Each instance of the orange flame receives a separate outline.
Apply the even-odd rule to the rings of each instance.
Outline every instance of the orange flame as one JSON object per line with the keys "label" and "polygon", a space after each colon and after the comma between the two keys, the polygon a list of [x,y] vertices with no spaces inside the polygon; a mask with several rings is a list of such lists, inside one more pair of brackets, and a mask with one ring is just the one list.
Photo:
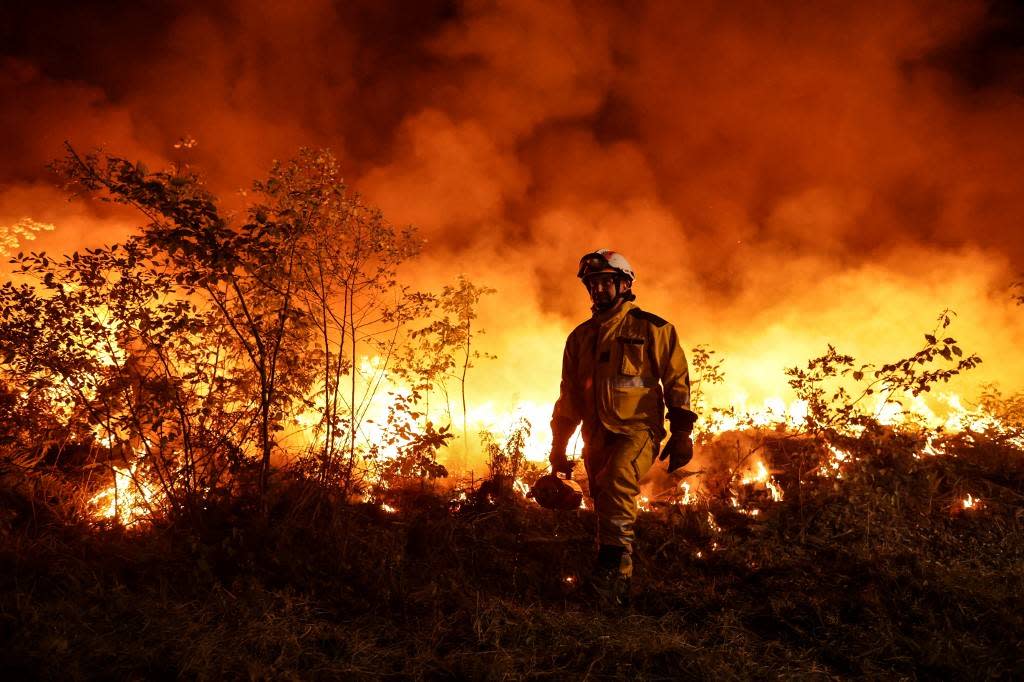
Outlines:
{"label": "orange flame", "polygon": [[150,518],[153,512],[162,502],[162,496],[157,486],[142,479],[138,468],[139,465],[137,461],[126,468],[113,466],[114,484],[95,494],[88,502],[93,508],[93,518],[111,520],[126,526],[130,526],[142,520]]}

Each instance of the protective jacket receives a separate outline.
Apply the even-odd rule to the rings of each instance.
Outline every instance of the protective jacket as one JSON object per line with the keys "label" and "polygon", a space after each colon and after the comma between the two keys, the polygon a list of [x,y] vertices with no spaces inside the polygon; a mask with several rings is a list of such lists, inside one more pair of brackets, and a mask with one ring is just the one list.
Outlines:
{"label": "protective jacket", "polygon": [[569,428],[569,434],[582,421],[584,442],[590,442],[600,429],[614,433],[632,434],[647,430],[658,444],[666,434],[664,425],[666,410],[690,410],[690,383],[687,363],[675,329],[670,323],[651,313],[642,310],[630,301],[623,301],[609,310],[598,312],[570,332],[564,351],[560,394],[553,411],[552,430]]}

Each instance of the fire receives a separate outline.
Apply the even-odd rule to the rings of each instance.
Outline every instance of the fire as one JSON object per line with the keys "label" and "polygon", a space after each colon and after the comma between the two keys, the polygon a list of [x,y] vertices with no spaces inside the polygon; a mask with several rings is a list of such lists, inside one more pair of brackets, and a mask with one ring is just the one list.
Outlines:
{"label": "fire", "polygon": [[[1024,436],[1008,427],[982,406],[966,407],[959,394],[947,393],[939,395],[930,403],[918,397],[903,405],[882,397],[873,413],[880,422],[894,426],[932,429],[915,457],[946,455],[946,449],[938,433],[997,433],[1008,437],[1011,443],[1024,447]],[[550,403],[539,400],[518,399],[510,402],[491,399],[469,403],[465,418],[465,431],[457,409],[449,408],[442,416],[449,419],[457,440],[448,451],[468,449],[477,433],[487,430],[498,438],[505,438],[525,419],[533,426],[521,449],[526,461],[544,466],[550,445],[546,424],[550,415]],[[139,461],[113,468],[115,483],[91,498],[95,518],[115,520],[127,526],[145,518],[162,502],[156,486],[139,479]],[[759,428],[781,428],[799,433],[805,425],[809,406],[804,402],[772,397],[750,408],[744,397],[730,416],[710,409],[698,424],[708,438],[734,429]],[[369,407],[359,433],[362,443],[377,443],[379,456],[385,460],[399,456],[399,443],[386,443],[387,401],[377,398]],[[764,461],[759,459],[736,474],[739,486],[766,491],[771,502],[783,501],[784,492]],[[404,388],[390,376],[386,360],[378,355],[365,355],[358,362],[360,373],[367,381],[376,384],[379,397],[390,391],[400,392]],[[849,451],[827,443],[827,458],[817,470],[818,475],[842,479],[844,467],[856,459]],[[321,418],[315,409],[294,414],[292,421],[297,429],[291,437],[307,444]],[[124,362],[124,352],[116,346],[114,321],[108,321],[112,346],[94,350],[105,366]],[[676,487],[672,503],[683,506],[696,503],[698,482],[682,481]],[[99,443],[110,448],[125,440],[123,434],[108,433],[102,425],[94,426],[94,435]],[[730,502],[735,509],[751,517],[759,516],[762,510],[745,504],[746,495],[733,493]],[[638,509],[643,512],[654,512],[656,495],[649,493],[638,497]],[[511,484],[516,494],[528,500],[529,487],[521,477]],[[962,501],[963,509],[977,509],[981,501],[969,495]],[[368,485],[386,488],[388,483],[370,474]],[[578,432],[571,445],[576,456],[581,444]],[[395,514],[396,508],[380,502],[381,510]],[[717,528],[712,515],[708,515],[709,527]],[[473,457],[465,463],[473,467]],[[856,436],[856,427],[848,435]]]}
{"label": "fire", "polygon": [[[469,344],[459,385],[442,384],[453,376],[411,387],[402,383],[403,372],[393,370],[391,351],[351,356],[351,393],[341,411],[351,415],[351,428],[334,427],[337,415],[320,406],[328,389],[314,386],[302,395],[303,409],[293,414],[290,404],[282,416],[295,428],[274,443],[280,463],[304,452],[352,447],[353,455],[373,462],[360,463],[358,495],[366,489],[370,498],[387,485],[386,477],[395,473],[394,461],[419,445],[415,435],[440,424],[440,438],[426,445],[428,462],[419,469],[437,476],[439,462],[456,470],[479,471],[486,448],[479,447],[479,434],[485,430],[496,439],[509,438],[519,430],[523,435],[516,445],[515,472],[523,463],[545,464],[551,442],[546,428],[557,381],[557,352],[546,352],[559,347],[566,331],[553,323],[539,331],[509,324],[507,309],[502,311],[504,327],[498,334],[506,347],[544,346],[546,353],[536,374],[519,373],[524,361],[519,356],[502,369],[483,361],[473,366],[474,383],[467,383]],[[1024,449],[1024,435],[1009,427],[983,405],[971,406],[957,393],[938,393],[933,397],[896,395],[880,390],[858,404],[858,416],[870,416],[893,431],[913,429],[922,436],[918,457],[946,454],[943,434],[997,434]],[[703,408],[696,434],[698,444],[730,431],[773,431],[800,436],[824,431],[818,409],[801,400],[788,400],[781,395],[770,395],[757,401],[746,392],[752,386],[728,387],[734,396],[729,409]],[[151,507],[155,500],[154,487],[138,481],[138,460],[114,471],[115,482],[109,494],[94,497],[99,516],[129,522],[140,516],[135,507]],[[773,502],[783,501],[784,491],[764,460],[754,459],[750,465],[729,470],[730,480],[749,490],[732,490],[731,505],[753,517],[763,511],[748,504],[752,491]],[[99,340],[89,345],[94,359],[102,368],[117,369],[134,358],[118,345],[118,338],[131,338],[125,322],[116,320],[105,306],[86,311]],[[648,492],[637,500],[640,511],[652,512],[663,494],[681,506],[695,503],[696,493],[686,481],[675,490]],[[842,479],[845,469],[856,459],[851,452],[827,443],[827,461],[819,465],[817,474]],[[96,442],[111,450],[132,440],[133,434],[116,432],[117,426],[99,423],[91,425]],[[864,433],[863,420],[849,420],[828,429],[841,436],[856,437]],[[512,485],[516,493],[525,497],[529,488],[520,477]],[[572,440],[573,455],[579,452],[580,437]],[[366,342],[359,349],[381,348]],[[410,476],[408,466],[397,475]]]}
{"label": "fire", "polygon": [[843,478],[842,469],[843,465],[855,459],[850,453],[831,444],[827,444],[827,448],[829,452],[827,461],[818,469],[819,475],[839,479]]}
{"label": "fire", "polygon": [[[450,426],[457,439],[446,454],[455,454],[468,448],[476,455],[478,434],[487,431],[500,440],[508,437],[524,419],[533,426],[524,444],[523,454],[526,461],[546,464],[550,450],[550,435],[546,428],[551,412],[551,404],[528,400],[518,400],[510,403],[493,400],[475,401],[467,406],[464,430],[460,407],[446,404],[432,412],[434,420]],[[384,398],[389,394],[409,396],[408,389],[392,376],[385,360],[379,355],[368,355],[359,358],[360,373],[367,385],[374,386],[375,398],[367,408],[359,430],[359,443],[374,443],[378,448],[378,455],[384,459],[393,459],[399,455],[399,443],[387,444],[388,401]],[[296,442],[308,445],[315,434],[315,427],[323,418],[318,410],[314,408],[299,412],[292,417],[292,423],[298,428],[292,439]],[[569,454],[576,455],[580,444],[578,436],[572,441],[576,446]],[[406,426],[415,427],[415,421],[404,416]],[[311,402],[316,406],[318,399],[315,394]],[[472,462],[465,462],[466,467],[472,467]]]}
{"label": "fire", "polygon": [[769,474],[767,468],[762,461],[755,462],[754,472],[750,472],[741,479],[741,484],[746,485],[751,485],[755,483],[763,483],[767,481],[769,477]]}
{"label": "fire", "polygon": [[[488,333],[472,347],[499,360],[475,360],[460,386],[430,387],[416,414],[391,415],[393,396],[409,397],[377,341],[352,334],[353,391],[341,403],[358,427],[334,429],[332,410],[320,408],[326,386],[312,386],[298,413],[284,412],[273,465],[282,467],[313,451],[352,448],[361,457],[354,495],[395,514],[381,495],[414,434],[431,424],[454,436],[430,455],[456,475],[487,470],[481,431],[505,441],[525,419],[532,427],[519,449],[527,464],[545,465],[550,447],[548,427],[566,333],[587,316],[588,302],[574,275],[575,257],[598,245],[624,250],[638,269],[638,304],[676,324],[687,346],[705,342],[724,351],[728,381],[709,392],[693,434],[699,446],[727,432],[757,430],[799,435],[813,431],[811,406],[786,391],[781,369],[803,361],[827,341],[874,361],[918,333],[916,313],[948,305],[963,314],[963,346],[991,361],[979,382],[1021,378],[1022,314],[995,294],[1021,261],[1018,84],[994,77],[980,89],[956,87],[967,70],[905,55],[956,55],[973,29],[961,11],[913,3],[880,22],[873,7],[836,14],[765,8],[752,23],[745,12],[723,13],[709,30],[699,30],[702,11],[664,22],[667,3],[640,3],[625,23],[602,3],[531,3],[466,3],[431,22],[372,21],[341,27],[334,3],[317,3],[308,13],[318,28],[285,59],[264,59],[261,52],[278,14],[257,12],[231,27],[243,35],[232,41],[195,41],[209,69],[196,69],[175,50],[146,50],[142,71],[172,75],[185,86],[168,90],[159,79],[113,79],[127,90],[116,97],[83,97],[79,91],[106,93],[110,74],[81,72],[74,78],[31,53],[12,54],[26,105],[12,108],[10,137],[19,141],[0,183],[0,255],[31,245],[52,252],[119,240],[134,223],[81,201],[65,209],[41,169],[59,150],[47,141],[70,139],[85,148],[107,139],[154,163],[220,172],[207,180],[222,198],[314,138],[354,141],[344,175],[395,224],[416,224],[431,246],[400,284],[430,291],[459,271],[499,292],[477,312]],[[920,459],[956,452],[947,436],[997,435],[1024,450],[1024,435],[970,400],[970,387],[950,384],[949,392],[910,397],[877,392],[858,405],[892,431],[915,431]],[[371,54],[379,24],[398,31],[385,42],[405,50],[394,63],[416,66],[375,70],[380,92],[409,96],[372,98],[372,106],[350,106],[345,59],[330,60],[323,75],[306,69],[329,42]],[[89,499],[96,517],[130,525],[167,503],[144,462],[130,456],[112,469],[113,484]],[[771,467],[781,461],[742,452],[718,489],[741,514],[762,518],[785,494]],[[699,475],[675,486],[659,468],[637,506],[648,513],[667,499],[699,517],[709,496]],[[90,351],[103,372],[123,366],[133,352],[122,325],[103,307],[88,312],[101,328]],[[864,428],[844,423],[834,443],[823,443],[814,476],[848,478],[862,450],[849,445]],[[94,418],[76,439],[97,443],[109,458],[140,436]],[[223,18],[191,10],[163,22],[174,37],[196,26],[213,31]],[[74,25],[82,43],[117,54],[133,32],[97,41],[95,27]],[[70,423],[74,408],[97,397],[86,387],[84,402],[53,394],[54,415]],[[203,140],[181,134],[183,103],[201,102],[210,115],[187,123]],[[782,20],[810,39],[780,51],[773,28]],[[760,58],[751,78],[730,82],[721,76],[753,54]],[[964,30],[864,31],[876,25],[959,26]],[[650,114],[611,116],[611,132],[593,129],[610,101],[616,111]],[[235,443],[243,459],[253,457],[251,431]],[[692,53],[726,55],[703,64],[694,78]],[[952,506],[978,510],[983,502],[969,494]],[[856,41],[813,40],[851,30]],[[61,116],[31,115],[60,101]],[[843,135],[834,135],[836,111],[846,112]],[[504,58],[500,45],[519,45],[515,60]],[[524,498],[529,489],[521,476],[511,485]],[[51,224],[18,218],[36,212]],[[894,150],[881,164],[873,150]],[[569,456],[580,454],[577,434]],[[463,490],[451,504],[469,501]],[[698,114],[678,116],[681,105]]]}
{"label": "fire", "polygon": [[[1009,436],[1010,442],[1018,447],[1024,447],[1024,437],[1012,431],[995,415],[981,405],[967,408],[961,395],[950,392],[940,392],[929,402],[920,396],[913,396],[902,402],[895,400],[891,394],[883,393],[866,402],[866,411],[884,426],[910,427],[945,433],[993,433]],[[753,428],[782,428],[798,433],[806,428],[808,404],[801,400],[788,401],[778,396],[766,398],[759,404],[750,404],[746,394],[740,393],[731,399],[732,410],[727,413],[713,408],[705,412],[695,426],[695,436],[703,434],[712,436],[732,431]],[[849,436],[858,436],[864,431],[862,426],[852,425],[839,432]],[[938,453],[938,446],[930,436],[922,453],[931,455]]]}
{"label": "fire", "polygon": [[797,430],[805,424],[809,406],[805,401],[797,400],[787,403],[782,397],[768,397],[761,404],[749,405],[749,397],[745,392],[733,396],[729,403],[732,407],[731,412],[727,413],[716,410],[712,410],[701,416],[694,428],[694,434],[698,437],[702,434],[716,434],[749,428],[759,428],[784,426]]}
{"label": "fire", "polygon": [[927,438],[925,446],[921,450],[921,455],[932,456],[939,456],[947,454],[945,448],[932,437]]}
{"label": "fire", "polygon": [[93,516],[97,519],[112,520],[125,526],[130,526],[140,521],[151,517],[154,510],[159,507],[163,497],[158,487],[144,480],[138,470],[140,462],[136,461],[126,468],[113,466],[114,484],[91,497],[89,503],[93,508]]}
{"label": "fire", "polygon": [[771,475],[763,461],[760,460],[755,463],[753,471],[748,472],[740,481],[741,485],[750,486],[761,485],[768,491],[772,501],[781,501],[783,498],[783,492],[781,488]]}
{"label": "fire", "polygon": [[710,530],[717,533],[722,531],[721,527],[717,523],[712,513],[709,511],[706,518],[708,526]]}
{"label": "fire", "polygon": [[[467,435],[458,430],[461,436],[470,438],[482,431],[488,431],[500,438],[506,438],[524,417],[532,426],[531,432],[524,445],[524,456],[527,461],[546,465],[550,451],[550,433],[546,427],[551,418],[552,404],[528,400],[519,400],[509,403],[503,403],[493,400],[487,400],[469,408],[467,418],[469,426]],[[569,457],[578,454],[579,431],[570,442]]]}
{"label": "fire", "polygon": [[679,485],[679,488],[682,492],[682,496],[678,499],[678,504],[683,505],[691,505],[694,501],[694,497],[691,493],[691,487],[690,483],[686,481],[682,481]]}
{"label": "fire", "polygon": [[513,490],[523,498],[535,504],[537,504],[533,497],[529,496],[530,488],[521,478],[516,478],[513,483]]}

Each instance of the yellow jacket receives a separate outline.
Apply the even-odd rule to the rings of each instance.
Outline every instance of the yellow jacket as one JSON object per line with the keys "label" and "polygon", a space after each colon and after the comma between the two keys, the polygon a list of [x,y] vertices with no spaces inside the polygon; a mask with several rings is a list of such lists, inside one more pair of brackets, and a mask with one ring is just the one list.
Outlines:
{"label": "yellow jacket", "polygon": [[686,358],[674,326],[657,316],[642,310],[630,301],[623,301],[612,309],[596,313],[570,333],[564,350],[560,395],[554,407],[552,422],[553,430],[569,428],[569,435],[582,420],[584,440],[599,426],[618,434],[649,430],[658,443],[665,435],[665,410],[690,410],[690,382]]}

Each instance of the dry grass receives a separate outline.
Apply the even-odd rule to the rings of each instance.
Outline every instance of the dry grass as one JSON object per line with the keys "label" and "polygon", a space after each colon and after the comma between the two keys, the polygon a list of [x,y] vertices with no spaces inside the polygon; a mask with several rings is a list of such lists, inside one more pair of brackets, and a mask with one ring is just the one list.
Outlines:
{"label": "dry grass", "polygon": [[[672,507],[642,516],[634,605],[628,612],[604,613],[574,593],[563,579],[585,573],[592,549],[592,518],[585,512],[559,515],[514,502],[452,514],[444,497],[416,493],[400,500],[401,512],[389,515],[372,506],[321,505],[314,516],[308,492],[298,484],[280,484],[270,521],[239,508],[213,510],[201,530],[169,526],[135,533],[71,523],[40,500],[26,498],[25,487],[6,486],[0,557],[0,633],[6,678],[393,679],[448,677],[462,679],[730,679],[812,677],[983,678],[1024,676],[1020,633],[1024,632],[1024,456],[997,443],[963,443],[956,456],[916,460],[896,444],[867,452],[842,481],[796,479],[783,472],[787,497],[752,520],[716,500],[691,508]],[[984,498],[984,509],[966,512],[956,507],[966,490]],[[704,520],[711,510],[722,530],[713,532]]]}

